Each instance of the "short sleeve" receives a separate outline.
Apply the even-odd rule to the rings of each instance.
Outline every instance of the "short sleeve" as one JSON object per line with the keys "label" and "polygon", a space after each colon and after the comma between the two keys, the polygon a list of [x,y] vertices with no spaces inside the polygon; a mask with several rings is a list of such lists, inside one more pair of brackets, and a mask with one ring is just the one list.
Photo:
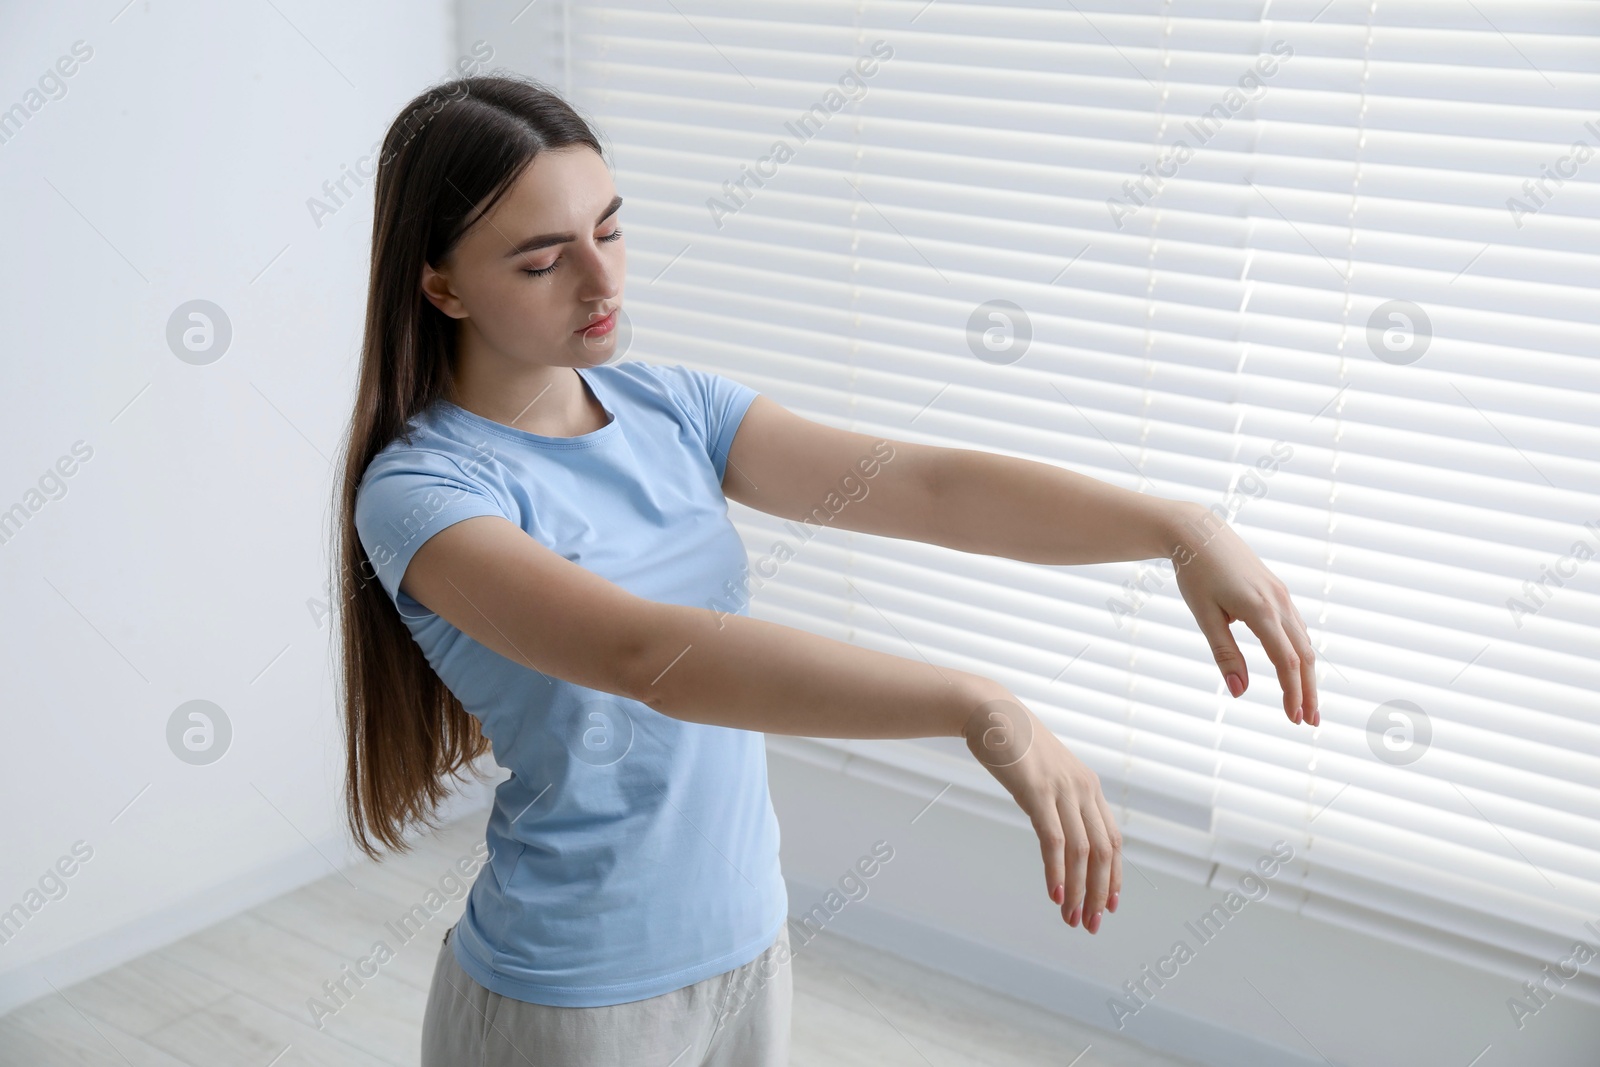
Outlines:
{"label": "short sleeve", "polygon": [[653,368],[682,393],[687,412],[695,424],[696,431],[705,445],[719,482],[724,478],[729,448],[748,408],[759,393],[751,387],[718,373],[689,368],[680,363]]}
{"label": "short sleeve", "polygon": [[459,521],[481,515],[505,515],[504,509],[483,486],[467,475],[456,459],[442,452],[416,449],[380,453],[369,465],[357,490],[354,520],[357,532],[379,582],[400,609],[400,582],[413,555],[429,537]]}

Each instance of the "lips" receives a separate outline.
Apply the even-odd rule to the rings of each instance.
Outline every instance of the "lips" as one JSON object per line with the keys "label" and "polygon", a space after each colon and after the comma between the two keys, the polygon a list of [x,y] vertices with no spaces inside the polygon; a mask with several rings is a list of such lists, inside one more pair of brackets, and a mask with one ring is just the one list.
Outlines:
{"label": "lips", "polygon": [[587,337],[600,336],[610,332],[615,327],[617,316],[617,309],[613,309],[609,314],[602,318],[593,321],[575,332]]}

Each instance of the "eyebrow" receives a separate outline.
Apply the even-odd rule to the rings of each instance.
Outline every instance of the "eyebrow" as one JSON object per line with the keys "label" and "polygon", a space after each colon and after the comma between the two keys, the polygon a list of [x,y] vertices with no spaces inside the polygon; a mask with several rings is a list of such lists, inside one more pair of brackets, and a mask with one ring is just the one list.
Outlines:
{"label": "eyebrow", "polygon": [[[530,238],[517,245],[506,254],[506,258],[513,257],[556,244],[570,242],[576,240],[576,236],[570,232],[562,234],[549,234]],[[623,203],[623,198],[618,194],[602,212],[595,222],[595,226],[598,226],[617,211]]]}

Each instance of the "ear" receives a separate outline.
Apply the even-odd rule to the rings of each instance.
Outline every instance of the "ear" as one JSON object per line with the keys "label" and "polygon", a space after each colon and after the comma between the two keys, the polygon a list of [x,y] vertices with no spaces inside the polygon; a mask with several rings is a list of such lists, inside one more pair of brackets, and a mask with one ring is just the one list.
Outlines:
{"label": "ear", "polygon": [[454,293],[448,275],[436,269],[430,264],[424,263],[422,272],[421,287],[426,298],[443,313],[451,318],[462,319],[467,317],[467,312],[461,301]]}

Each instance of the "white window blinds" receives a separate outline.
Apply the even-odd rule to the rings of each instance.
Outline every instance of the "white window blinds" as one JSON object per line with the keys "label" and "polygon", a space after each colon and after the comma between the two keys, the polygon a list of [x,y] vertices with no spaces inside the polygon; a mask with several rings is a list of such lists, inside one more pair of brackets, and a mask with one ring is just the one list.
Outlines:
{"label": "white window blinds", "polygon": [[[887,651],[988,674],[1011,686],[1104,780],[1136,861],[1227,885],[1281,838],[1296,850],[1269,901],[1525,980],[1600,934],[1600,301],[1600,4],[1515,1],[1352,3],[1042,1],[1016,4],[570,1],[560,62],[570,96],[611,140],[629,225],[632,358],[687,362],[739,378],[810,418],[874,435],[1022,455],[1146,492],[1216,505],[1292,591],[1319,647],[1323,726],[1313,732],[1285,721],[1274,672],[1252,636],[1235,626],[1253,673],[1247,696],[1231,700],[1167,568],[1157,563],[1050,568],[832,530],[805,542],[776,519],[736,508],[754,562],[781,539],[798,550],[772,577],[754,576],[754,615]],[[837,749],[1004,796],[962,749],[936,742],[833,742]],[[1600,983],[1587,971],[1562,991],[1600,1003]]]}

